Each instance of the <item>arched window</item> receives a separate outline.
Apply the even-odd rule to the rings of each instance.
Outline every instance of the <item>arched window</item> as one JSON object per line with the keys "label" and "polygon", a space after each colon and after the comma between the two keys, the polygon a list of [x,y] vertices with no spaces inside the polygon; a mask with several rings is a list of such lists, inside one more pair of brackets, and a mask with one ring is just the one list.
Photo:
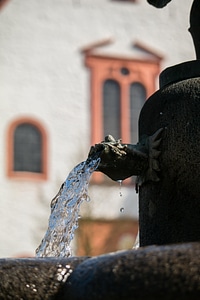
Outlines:
{"label": "arched window", "polygon": [[103,129],[104,136],[103,138],[109,134],[111,134],[115,139],[119,139],[121,137],[120,126],[120,87],[117,81],[109,79],[104,82],[103,87],[103,121],[104,131]]}
{"label": "arched window", "polygon": [[131,139],[130,140],[132,144],[137,143],[138,139],[138,121],[140,112],[143,105],[146,99],[146,92],[145,88],[141,83],[135,82],[130,84],[130,135]]}
{"label": "arched window", "polygon": [[26,177],[46,179],[47,174],[47,167],[46,138],[46,134],[43,128],[39,123],[34,120],[26,119],[21,119],[23,120],[18,120],[12,123],[9,129],[8,140],[8,175],[12,177],[21,177],[28,178]]}

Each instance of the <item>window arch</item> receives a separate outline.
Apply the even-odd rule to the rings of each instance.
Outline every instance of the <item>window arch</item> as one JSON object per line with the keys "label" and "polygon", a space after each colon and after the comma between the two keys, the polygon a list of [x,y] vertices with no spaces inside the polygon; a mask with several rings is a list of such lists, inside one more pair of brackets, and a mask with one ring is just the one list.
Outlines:
{"label": "window arch", "polygon": [[140,83],[138,82],[134,82],[130,84],[130,142],[134,144],[135,143],[138,141],[138,121],[140,112],[142,107],[145,102],[146,98],[146,90],[144,86]]}
{"label": "window arch", "polygon": [[46,133],[43,127],[40,123],[35,120],[27,118],[23,118],[15,121],[10,125],[8,132],[8,167],[7,171],[9,177],[17,177],[37,179],[46,179],[47,175],[47,140]]}
{"label": "window arch", "polygon": [[120,86],[118,82],[114,80],[110,79],[108,79],[104,81],[103,86],[103,117],[104,137],[111,133],[115,139],[119,139],[121,135],[120,130]]}

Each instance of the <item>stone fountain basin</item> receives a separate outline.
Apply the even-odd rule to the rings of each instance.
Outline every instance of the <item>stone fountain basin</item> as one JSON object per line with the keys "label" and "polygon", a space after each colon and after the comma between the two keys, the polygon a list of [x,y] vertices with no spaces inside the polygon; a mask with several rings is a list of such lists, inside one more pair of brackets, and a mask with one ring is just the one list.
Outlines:
{"label": "stone fountain basin", "polygon": [[11,259],[13,258],[0,259],[0,299],[23,299],[27,300],[32,299],[69,299],[85,299],[113,300],[156,299],[200,299],[200,242],[190,243],[161,246],[150,246],[141,248],[134,250],[122,251],[90,258],[86,257],[56,258],[29,258]]}

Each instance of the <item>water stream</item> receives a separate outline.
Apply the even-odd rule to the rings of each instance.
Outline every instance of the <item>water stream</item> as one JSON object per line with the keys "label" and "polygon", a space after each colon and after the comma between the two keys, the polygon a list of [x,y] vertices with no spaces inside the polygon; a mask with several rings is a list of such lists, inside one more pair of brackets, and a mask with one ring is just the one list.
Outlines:
{"label": "water stream", "polygon": [[69,174],[66,180],[62,185],[58,193],[54,198],[51,203],[51,214],[49,218],[49,223],[48,228],[44,237],[40,245],[36,250],[36,257],[68,257],[72,255],[70,244],[74,236],[74,232],[78,226],[78,222],[80,206],[83,201],[89,201],[88,190],[88,186],[90,177],[97,167],[100,161],[100,158],[96,158],[92,159],[89,159],[77,165]]}

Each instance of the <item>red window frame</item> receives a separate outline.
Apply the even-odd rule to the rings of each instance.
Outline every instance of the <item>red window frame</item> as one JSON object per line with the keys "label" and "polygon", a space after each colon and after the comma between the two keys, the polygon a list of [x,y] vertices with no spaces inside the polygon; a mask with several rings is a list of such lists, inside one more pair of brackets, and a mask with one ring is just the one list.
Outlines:
{"label": "red window frame", "polygon": [[[32,118],[26,117],[22,117],[11,122],[11,123],[8,128],[7,135],[7,169],[6,171],[9,178],[17,179],[42,180],[46,180],[47,178],[47,163],[48,159],[47,148],[47,135],[46,131],[43,126],[40,122]],[[33,172],[15,171],[14,170],[14,134],[15,128],[21,124],[25,124],[24,123],[30,124],[36,127],[37,128],[41,135],[42,141],[42,148],[41,152],[42,156],[42,164],[41,166],[42,172],[38,173]]]}

